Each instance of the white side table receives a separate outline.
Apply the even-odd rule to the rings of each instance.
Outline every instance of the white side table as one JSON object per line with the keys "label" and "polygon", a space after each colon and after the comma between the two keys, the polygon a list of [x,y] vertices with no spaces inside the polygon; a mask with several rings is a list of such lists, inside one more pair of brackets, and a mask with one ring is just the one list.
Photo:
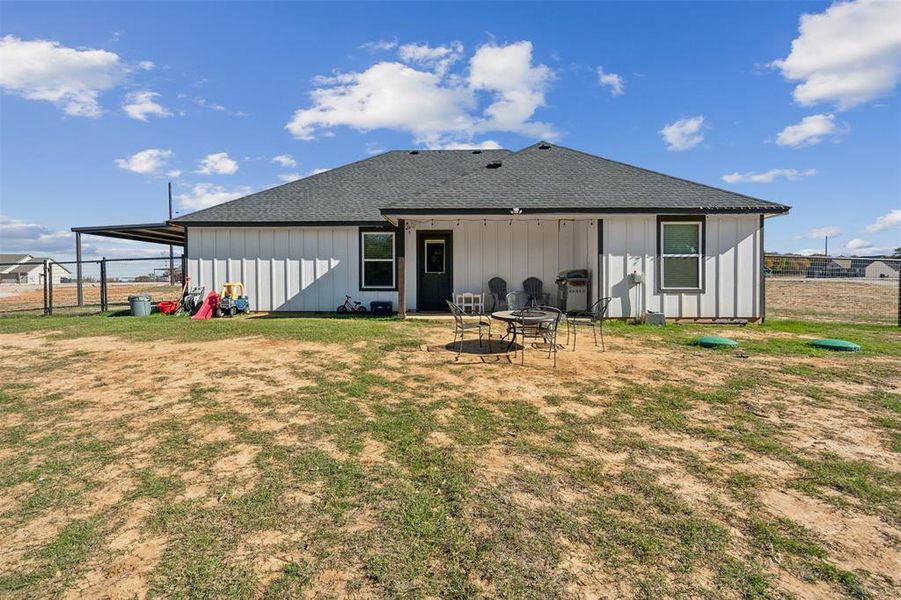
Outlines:
{"label": "white side table", "polygon": [[484,314],[484,293],[474,293],[468,292],[458,293],[454,292],[454,303],[461,308],[464,313],[471,314]]}

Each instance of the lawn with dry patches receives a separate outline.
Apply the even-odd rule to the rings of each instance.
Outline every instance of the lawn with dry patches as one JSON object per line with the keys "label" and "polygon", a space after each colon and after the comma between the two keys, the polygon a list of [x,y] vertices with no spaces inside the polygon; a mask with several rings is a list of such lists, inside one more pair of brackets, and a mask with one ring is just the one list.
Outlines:
{"label": "lawn with dry patches", "polygon": [[[889,597],[901,594],[901,333],[891,327],[790,323],[742,327],[676,325],[661,329],[611,323],[605,352],[581,341],[577,352],[561,351],[557,370],[538,349],[528,349],[524,368],[504,354],[497,340],[489,353],[472,341],[459,359],[446,346],[452,336],[449,322],[402,322],[390,319],[241,318],[203,323],[172,319],[98,316],[0,319],[4,377],[0,388],[0,595],[15,597],[436,597]],[[804,341],[823,336],[849,338],[865,346],[859,354],[833,354],[809,348]],[[741,352],[700,350],[689,343],[699,334],[724,334],[741,342]]]}

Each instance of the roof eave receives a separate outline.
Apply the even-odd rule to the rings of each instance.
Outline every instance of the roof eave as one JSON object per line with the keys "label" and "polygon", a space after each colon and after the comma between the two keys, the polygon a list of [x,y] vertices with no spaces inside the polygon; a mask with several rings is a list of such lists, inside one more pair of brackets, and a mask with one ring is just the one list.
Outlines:
{"label": "roof eave", "polygon": [[[527,208],[521,208],[519,214],[575,213],[580,214],[626,214],[630,213],[641,214],[765,214],[773,216],[789,213],[790,207],[781,205],[762,207],[643,207],[639,208],[631,207],[573,208],[569,207]],[[384,216],[454,214],[507,215],[512,214],[512,208],[448,208],[393,208],[379,209]]]}

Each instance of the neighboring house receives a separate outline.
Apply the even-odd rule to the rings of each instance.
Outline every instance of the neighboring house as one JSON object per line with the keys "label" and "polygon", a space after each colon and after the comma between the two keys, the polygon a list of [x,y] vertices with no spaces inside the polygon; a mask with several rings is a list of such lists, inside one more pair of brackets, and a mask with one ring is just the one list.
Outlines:
{"label": "neighboring house", "polygon": [[44,281],[44,260],[50,261],[53,265],[52,270],[52,282],[59,285],[63,279],[71,278],[71,272],[64,266],[57,263],[52,259],[43,257],[37,257],[27,254],[0,254],[0,282],[5,283],[43,285]]}
{"label": "neighboring house", "polygon": [[808,277],[843,278],[860,276],[859,269],[855,269],[851,258],[832,258],[822,257],[820,258],[812,258],[811,266],[808,270]]}
{"label": "neighboring house", "polygon": [[488,280],[496,276],[506,279],[508,290],[519,290],[525,277],[537,276],[555,299],[554,279],[562,269],[590,269],[592,299],[611,295],[610,317],[638,316],[647,310],[664,312],[668,317],[696,319],[757,319],[763,315],[762,256],[765,217],[787,213],[788,207],[541,142],[516,152],[502,150],[393,151],[180,217],[168,223],[185,227],[185,250],[191,283],[217,290],[226,281],[244,281],[254,311],[332,311],[349,295],[361,301],[387,300],[410,311],[446,310],[445,300],[454,292],[488,292]]}
{"label": "neighboring house", "polygon": [[868,278],[888,278],[897,279],[901,270],[901,259],[885,259],[881,260],[875,260],[868,265],[865,269],[865,276]]}

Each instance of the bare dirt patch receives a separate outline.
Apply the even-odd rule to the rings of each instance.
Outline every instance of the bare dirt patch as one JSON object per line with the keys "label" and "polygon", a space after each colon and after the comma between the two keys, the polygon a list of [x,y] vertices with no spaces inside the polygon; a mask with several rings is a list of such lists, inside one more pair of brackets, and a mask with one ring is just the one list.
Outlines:
{"label": "bare dirt patch", "polygon": [[766,305],[768,317],[779,318],[887,324],[895,324],[897,317],[897,277],[893,280],[838,281],[827,279],[788,279],[766,278]]}

